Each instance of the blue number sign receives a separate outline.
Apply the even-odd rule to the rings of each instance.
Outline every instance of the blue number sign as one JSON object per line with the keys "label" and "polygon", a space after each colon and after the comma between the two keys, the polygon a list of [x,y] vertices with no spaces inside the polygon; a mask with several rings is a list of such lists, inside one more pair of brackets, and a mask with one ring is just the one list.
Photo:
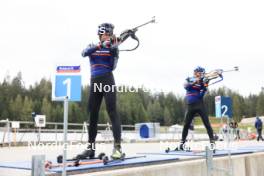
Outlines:
{"label": "blue number sign", "polygon": [[215,109],[216,117],[218,118],[225,117],[232,118],[232,101],[230,97],[218,96],[216,96],[215,99]]}
{"label": "blue number sign", "polygon": [[53,100],[56,100],[57,99],[55,98],[68,96],[68,100],[71,101],[81,101],[81,83],[80,66],[57,66],[56,69],[56,73],[52,88],[52,96]]}

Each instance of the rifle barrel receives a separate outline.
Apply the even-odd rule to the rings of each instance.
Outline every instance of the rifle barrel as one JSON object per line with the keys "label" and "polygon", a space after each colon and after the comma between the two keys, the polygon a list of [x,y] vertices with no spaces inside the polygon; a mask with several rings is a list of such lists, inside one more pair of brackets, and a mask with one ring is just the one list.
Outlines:
{"label": "rifle barrel", "polygon": [[137,29],[150,23],[155,23],[155,16],[151,18],[153,19],[149,21],[134,28],[133,29],[133,30],[137,30]]}

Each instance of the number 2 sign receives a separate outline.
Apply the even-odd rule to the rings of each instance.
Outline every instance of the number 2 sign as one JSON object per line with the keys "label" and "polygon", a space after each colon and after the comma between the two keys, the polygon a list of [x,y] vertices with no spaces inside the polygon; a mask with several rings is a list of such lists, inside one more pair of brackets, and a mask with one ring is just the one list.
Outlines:
{"label": "number 2 sign", "polygon": [[218,118],[225,117],[232,118],[232,101],[230,97],[218,96],[216,96],[215,99],[215,109],[216,117]]}
{"label": "number 2 sign", "polygon": [[81,101],[81,83],[80,66],[57,66],[56,68],[56,72],[55,77],[53,81],[52,88],[52,99],[56,101],[57,98],[62,97],[68,96],[68,100],[71,101]]}

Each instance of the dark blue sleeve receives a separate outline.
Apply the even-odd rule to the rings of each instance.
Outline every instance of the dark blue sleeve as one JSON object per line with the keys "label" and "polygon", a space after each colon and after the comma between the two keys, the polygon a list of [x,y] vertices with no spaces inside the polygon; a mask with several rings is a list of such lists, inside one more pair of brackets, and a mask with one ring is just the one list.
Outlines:
{"label": "dark blue sleeve", "polygon": [[82,55],[84,57],[89,56],[97,50],[99,48],[95,45],[90,45],[85,49],[83,50]]}
{"label": "dark blue sleeve", "polygon": [[190,90],[192,86],[193,85],[187,82],[185,84],[184,82],[184,87],[186,90]]}
{"label": "dark blue sleeve", "polygon": [[200,92],[200,96],[203,97],[207,91],[207,87],[204,86],[204,83],[202,83],[202,86]]}
{"label": "dark blue sleeve", "polygon": [[184,83],[184,87],[186,90],[190,90],[193,84],[192,83],[190,80],[189,76],[187,79],[186,77],[186,82]]}
{"label": "dark blue sleeve", "polygon": [[119,58],[119,51],[118,47],[111,47],[110,50],[112,56],[116,58]]}
{"label": "dark blue sleeve", "polygon": [[203,97],[205,95],[206,91],[202,90],[200,93],[200,97]]}

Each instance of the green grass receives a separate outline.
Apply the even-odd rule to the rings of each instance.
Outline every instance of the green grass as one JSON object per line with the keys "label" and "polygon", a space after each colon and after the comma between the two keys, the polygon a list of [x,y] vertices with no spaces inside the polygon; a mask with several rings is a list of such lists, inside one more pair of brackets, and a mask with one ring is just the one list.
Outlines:
{"label": "green grass", "polygon": [[[211,125],[212,123],[213,129],[214,131],[218,133],[221,127],[219,126],[220,127],[213,126],[216,125],[221,124],[221,120],[220,118],[213,117],[209,117],[210,121]],[[249,128],[251,128],[251,131],[254,132],[255,132],[255,129],[254,124],[241,124],[239,123],[238,125],[239,129],[246,130]],[[200,117],[196,117],[194,120],[194,124],[195,126],[200,125],[204,126],[203,125],[203,123]],[[206,129],[204,128],[195,128],[195,132],[200,133],[206,133]],[[167,132],[169,127],[163,126],[160,127],[160,132]],[[223,118],[223,122],[222,123],[226,123],[227,121],[227,119],[225,118]],[[179,124],[182,125],[184,124]]]}
{"label": "green grass", "polygon": [[[210,123],[213,124],[220,124],[221,123],[221,119],[220,118],[210,117],[209,116]],[[202,119],[199,117],[195,117],[194,121],[194,125],[203,125]],[[223,122],[226,122],[226,118],[225,119],[224,117]]]}
{"label": "green grass", "polygon": [[[213,125],[211,126],[214,126],[213,128],[215,132],[218,132],[219,131],[221,127],[216,127],[215,128],[214,124],[221,124],[221,120],[220,118],[210,117],[209,117],[211,125],[212,123]],[[251,131],[254,132],[255,130],[254,124],[241,124],[239,123],[238,125],[239,129],[246,130],[248,130],[248,128],[251,128]],[[196,125],[203,125],[203,123],[200,117],[196,117],[198,118],[195,118],[194,123]],[[206,129],[204,128],[200,129],[194,129],[198,132],[206,132]],[[226,123],[227,121],[226,117],[225,119],[224,117],[222,123]]]}

